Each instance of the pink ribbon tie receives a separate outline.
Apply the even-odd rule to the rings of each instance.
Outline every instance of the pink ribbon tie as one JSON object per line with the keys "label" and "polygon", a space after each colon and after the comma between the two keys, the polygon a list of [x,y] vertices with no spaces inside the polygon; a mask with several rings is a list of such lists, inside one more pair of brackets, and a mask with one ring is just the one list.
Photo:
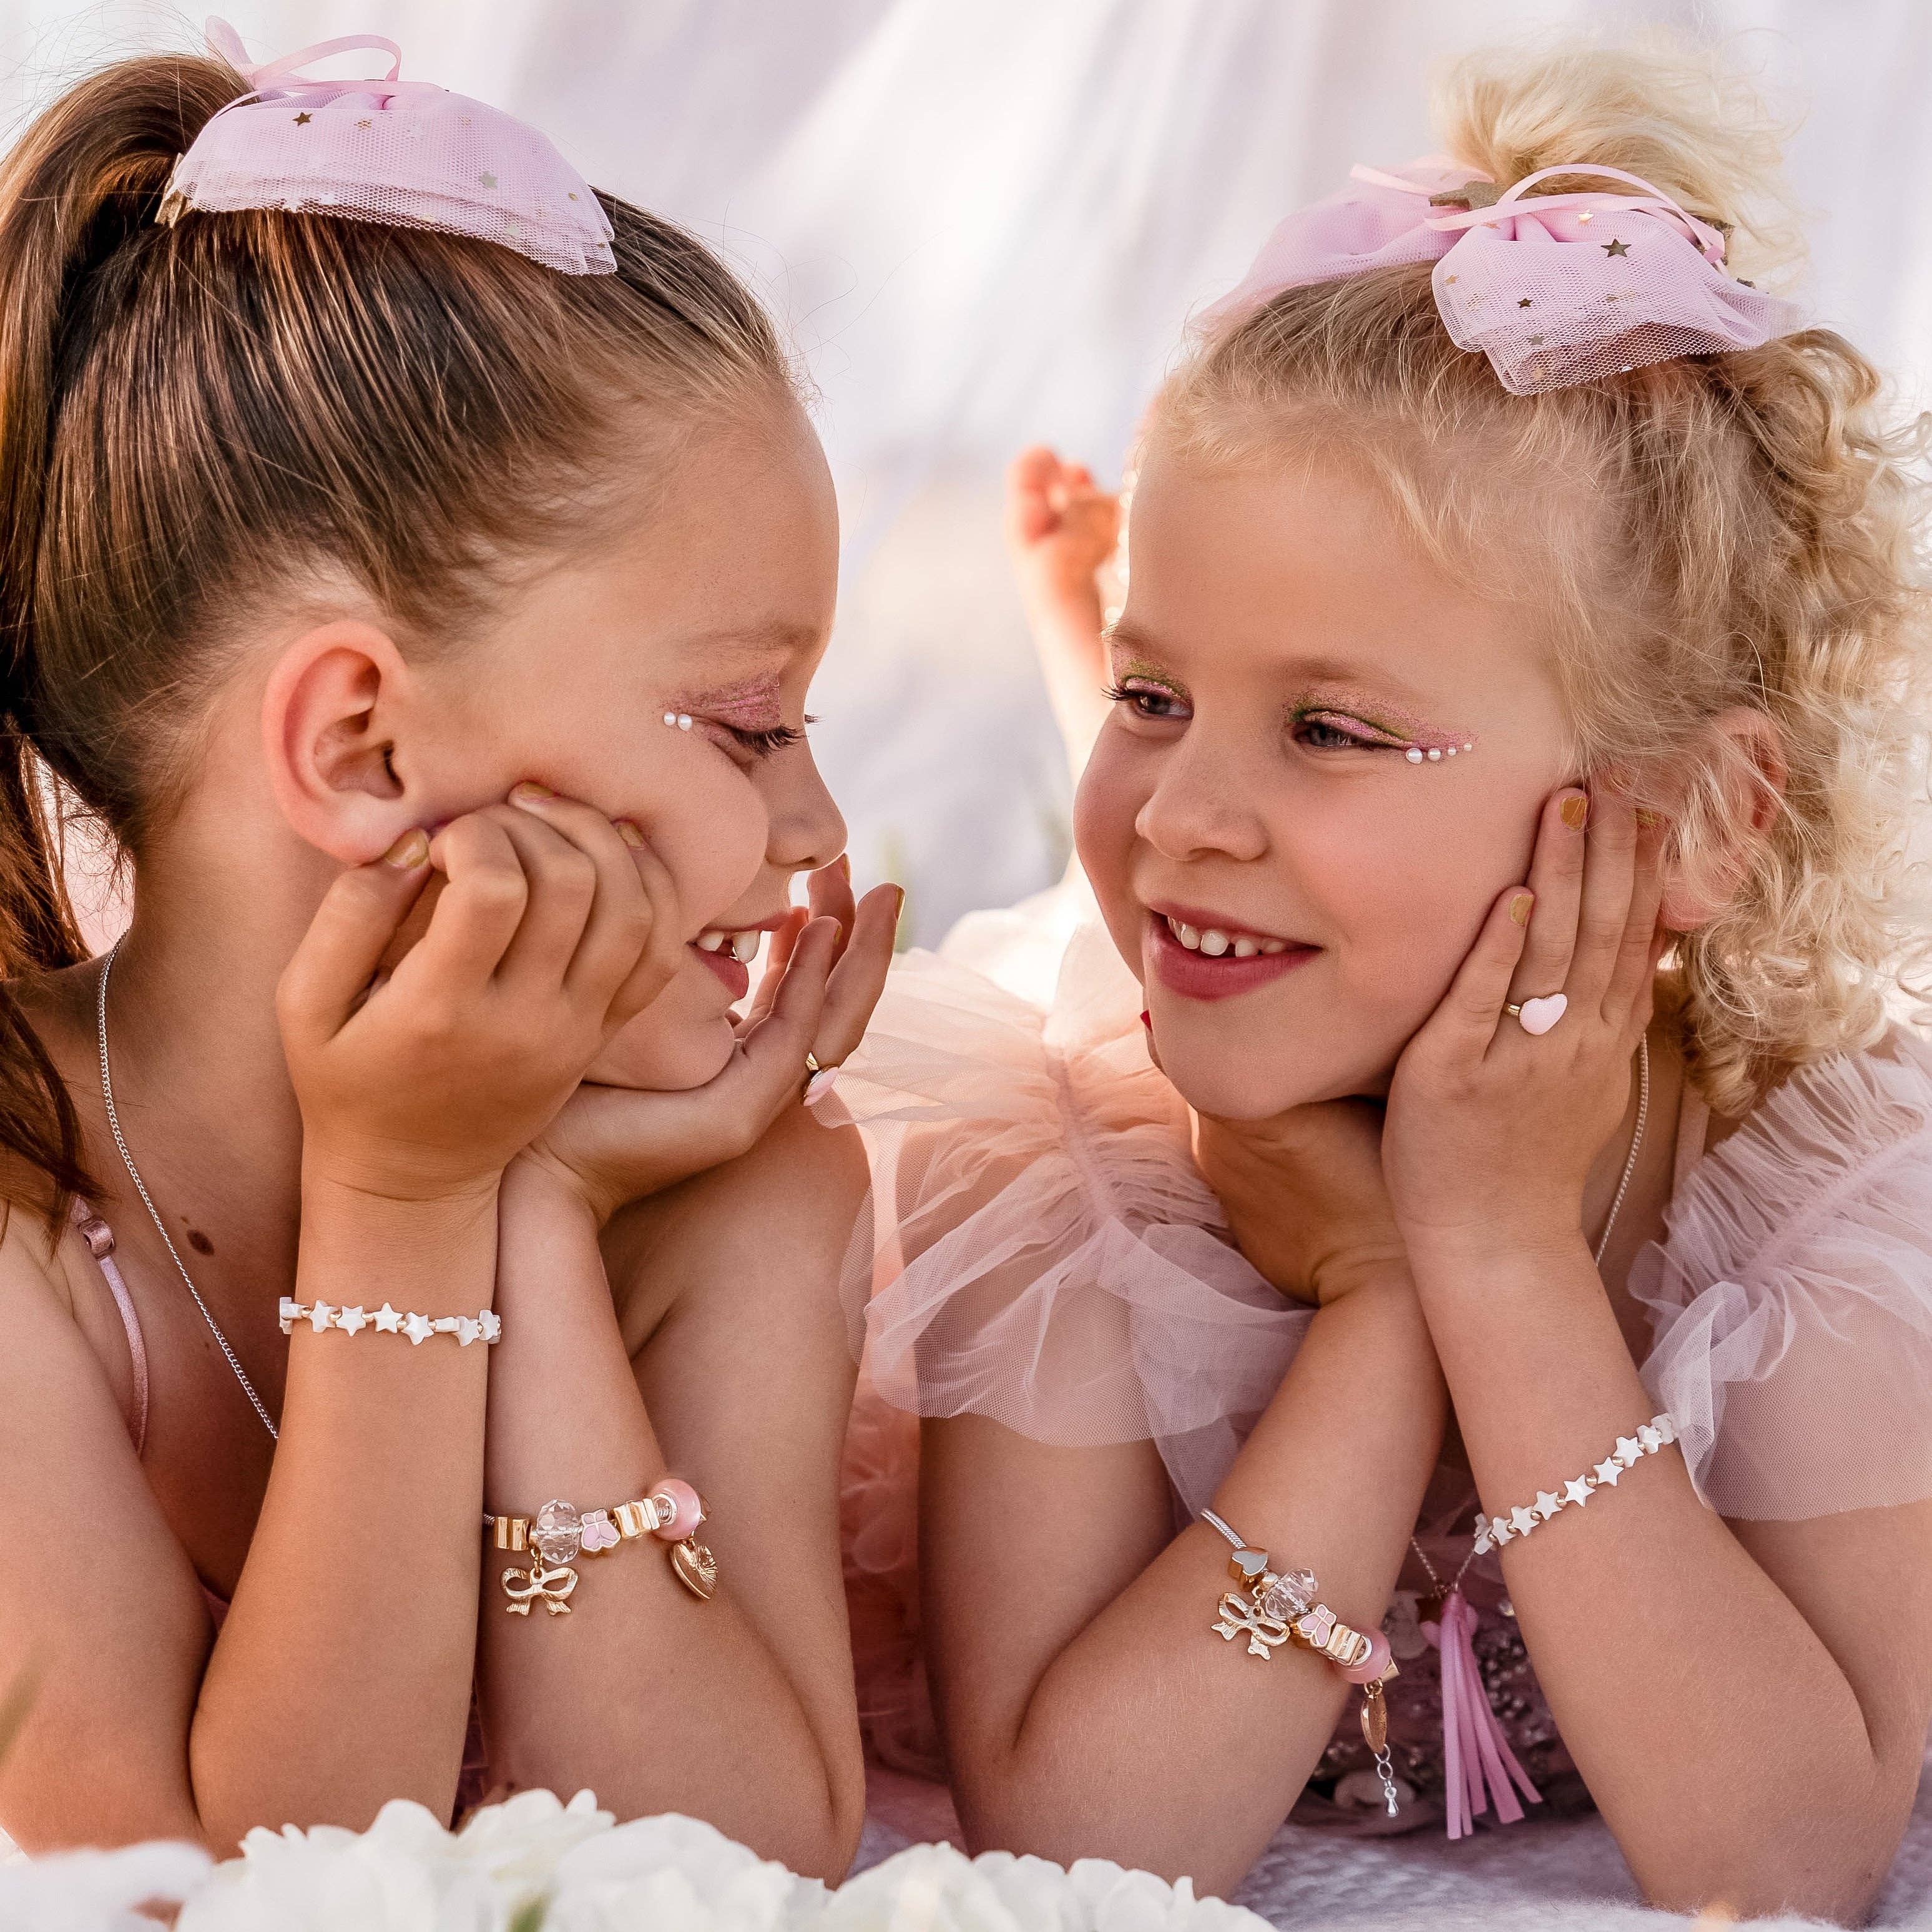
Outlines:
{"label": "pink ribbon tie", "polygon": [[[613,227],[594,191],[542,134],[492,106],[426,82],[400,78],[401,54],[395,41],[376,34],[339,36],[265,63],[251,63],[233,28],[215,19],[207,27],[210,52],[236,70],[250,90],[210,118],[176,164],[156,216],[170,226],[188,215],[260,209],[437,230],[506,248],[566,274],[614,273]],[[388,71],[380,78],[320,79],[305,71],[316,62],[357,50],[385,56]]]}
{"label": "pink ribbon tie", "polygon": [[[1669,358],[1754,348],[1804,326],[1796,305],[1752,288],[1726,273],[1725,237],[1646,182],[1622,170],[1579,164],[1543,169],[1503,190],[1488,206],[1456,207],[1454,191],[1483,182],[1438,154],[1391,170],[1357,166],[1342,190],[1291,215],[1271,233],[1241,286],[1201,318],[1208,333],[1238,324],[1284,290],[1406,265],[1432,264],[1432,289],[1442,323],[1460,348],[1484,353],[1506,390],[1526,395],[1586,382]],[[1531,191],[1551,176],[1596,178],[1616,187],[1552,194]]]}

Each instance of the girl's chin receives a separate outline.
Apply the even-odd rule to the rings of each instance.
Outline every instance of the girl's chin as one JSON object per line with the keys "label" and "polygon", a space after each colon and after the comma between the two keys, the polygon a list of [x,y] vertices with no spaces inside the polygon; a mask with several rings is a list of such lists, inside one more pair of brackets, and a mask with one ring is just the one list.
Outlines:
{"label": "girl's chin", "polygon": [[722,1072],[730,1060],[736,1039],[729,1013],[709,1021],[694,1021],[672,1028],[652,1024],[648,1009],[605,1047],[585,1074],[586,1081],[598,1084],[645,1091],[682,1092],[704,1085]]}
{"label": "girl's chin", "polygon": [[1388,1069],[1344,1061],[1334,1055],[1310,1053],[1305,1040],[1271,1052],[1262,1041],[1189,1039],[1178,1025],[1162,1032],[1156,1016],[1155,1030],[1162,1071],[1187,1104],[1197,1113],[1231,1121],[1268,1120],[1294,1108],[1342,1098],[1385,1096],[1389,1084]]}

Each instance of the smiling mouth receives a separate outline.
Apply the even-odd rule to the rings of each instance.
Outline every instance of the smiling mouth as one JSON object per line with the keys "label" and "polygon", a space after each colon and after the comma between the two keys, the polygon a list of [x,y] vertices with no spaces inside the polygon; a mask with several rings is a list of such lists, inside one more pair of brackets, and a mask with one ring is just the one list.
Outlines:
{"label": "smiling mouth", "polygon": [[1263,986],[1318,956],[1322,948],[1204,916],[1198,922],[1173,914],[1149,910],[1144,954],[1148,975],[1165,988],[1188,999],[1211,1000],[1228,998]]}
{"label": "smiling mouth", "polygon": [[746,998],[750,989],[750,968],[767,933],[765,927],[734,929],[708,928],[688,944],[704,964],[724,984],[730,1001],[734,1004]]}

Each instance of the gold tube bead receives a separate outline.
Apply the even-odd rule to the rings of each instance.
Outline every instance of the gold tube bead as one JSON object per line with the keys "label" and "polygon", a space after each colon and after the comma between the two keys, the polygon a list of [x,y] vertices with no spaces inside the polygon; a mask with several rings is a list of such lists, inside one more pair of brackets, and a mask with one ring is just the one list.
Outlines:
{"label": "gold tube bead", "polygon": [[494,1532],[495,1547],[500,1551],[523,1552],[526,1547],[528,1520],[518,1517],[498,1516],[494,1519]]}

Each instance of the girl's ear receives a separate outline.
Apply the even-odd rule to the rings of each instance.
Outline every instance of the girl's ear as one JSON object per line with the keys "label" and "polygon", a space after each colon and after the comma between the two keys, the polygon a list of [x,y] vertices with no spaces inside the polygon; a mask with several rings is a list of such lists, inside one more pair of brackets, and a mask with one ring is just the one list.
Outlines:
{"label": "girl's ear", "polygon": [[421,820],[399,767],[397,728],[406,712],[412,682],[408,667],[388,635],[368,622],[339,620],[304,633],[285,647],[266,681],[261,717],[268,772],[277,803],[291,827],[308,843],[345,864],[366,864]]}
{"label": "girl's ear", "polygon": [[1706,729],[1718,742],[1711,748],[1714,782],[1701,797],[1684,799],[1678,817],[1679,834],[1665,863],[1660,922],[1669,931],[1688,934],[1712,922],[1730,904],[1750,871],[1756,853],[1770,833],[1788,778],[1788,764],[1778,727],[1766,714],[1748,706],[1734,706],[1718,715]]}

